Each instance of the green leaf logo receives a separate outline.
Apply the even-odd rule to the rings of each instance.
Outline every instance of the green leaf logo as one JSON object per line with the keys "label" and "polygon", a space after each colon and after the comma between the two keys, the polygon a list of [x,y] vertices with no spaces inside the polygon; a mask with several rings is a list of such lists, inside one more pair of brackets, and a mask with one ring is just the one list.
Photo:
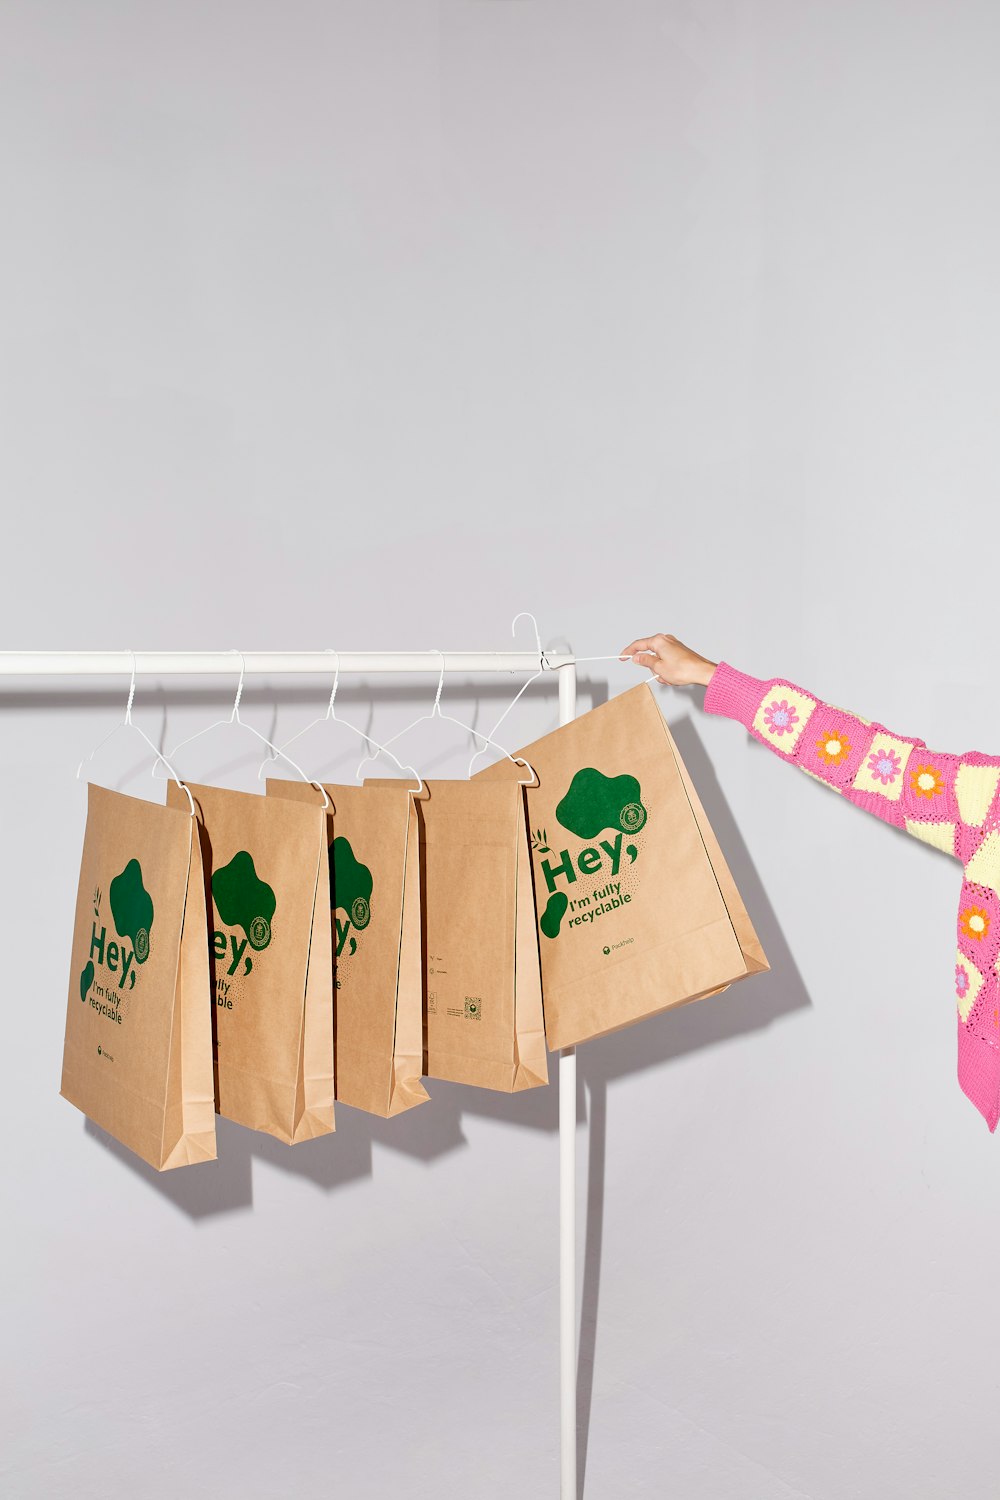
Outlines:
{"label": "green leaf logo", "polygon": [[154,914],[152,899],[144,886],[141,868],[138,860],[133,858],[126,865],[123,871],[111,881],[109,888],[110,903],[114,924],[119,937],[128,937],[132,943],[137,963],[144,964],[149,955],[150,937]]}
{"label": "green leaf logo", "polygon": [[343,911],[357,930],[365,930],[371,919],[371,906],[373,887],[373,877],[370,869],[357,859],[347,837],[339,836],[331,843],[329,853],[332,909]]}
{"label": "green leaf logo", "polygon": [[272,933],[271,925],[276,907],[274,890],[258,876],[250,853],[244,850],[237,853],[229,863],[213,873],[211,884],[213,898],[221,919],[228,926],[241,927],[253,949],[260,951],[270,944]]}
{"label": "green leaf logo", "polygon": [[561,825],[582,839],[594,839],[606,829],[637,833],[646,823],[647,811],[641,800],[640,784],[635,777],[625,774],[611,778],[593,768],[583,768],[575,774],[568,790],[556,808],[556,815]]}

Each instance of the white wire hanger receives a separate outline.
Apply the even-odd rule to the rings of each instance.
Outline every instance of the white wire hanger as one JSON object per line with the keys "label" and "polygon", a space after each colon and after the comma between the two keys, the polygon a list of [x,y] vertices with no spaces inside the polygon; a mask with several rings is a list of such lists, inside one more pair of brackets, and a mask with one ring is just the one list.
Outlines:
{"label": "white wire hanger", "polygon": [[190,791],[177,775],[171,763],[153,742],[143,729],[132,719],[132,710],[136,689],[136,656],[134,651],[129,651],[132,663],[129,691],[124,716],[121,722],[115,725],[79,763],[76,773],[76,780],[81,781],[84,767],[92,762],[96,754],[121,730],[127,728],[137,732],[152,751],[155,758],[154,765],[162,763],[171,779],[184,791],[188,799],[191,816],[195,815],[195,806]]}
{"label": "white wire hanger", "polygon": [[[217,720],[179,741],[170,752],[171,759],[175,757],[178,750],[218,727],[222,727],[228,724],[236,724],[260,740],[274,755],[287,761],[304,781],[314,786],[322,793],[324,809],[330,808],[330,800],[321,784],[312,781],[300,766],[251,724],[241,718],[240,709],[246,671],[245,655],[234,647],[233,654],[239,656],[241,665],[239,679],[233,707],[229,717]],[[155,765],[152,774],[157,774]]]}
{"label": "white wire hanger", "polygon": [[[385,746],[354,724],[340,717],[336,712],[335,703],[339,685],[340,667],[340,653],[333,648],[326,648],[327,652],[337,658],[332,690],[325,714],[318,716],[284,742],[278,753],[285,754],[288,746],[300,739],[313,727],[329,723],[334,723],[348,730],[363,740],[369,750],[374,746],[377,751],[384,752],[400,771],[410,771],[418,784],[410,789],[416,797],[426,792],[425,780],[412,765],[403,763]],[[258,781],[262,778],[264,770],[275,759],[273,754],[263,760],[258,770]]]}
{"label": "white wire hanger", "polygon": [[[512,636],[516,636],[517,625],[521,618],[529,618],[534,629],[539,661],[538,669],[526,680],[493,726],[494,735],[530,686],[546,671],[557,671],[566,666],[578,664],[582,662],[611,661],[623,662],[630,659],[618,653],[606,655],[573,656],[570,661],[559,663],[550,662],[546,653],[541,644],[539,629],[534,615],[528,611],[521,611],[512,622]],[[472,767],[477,759],[485,753],[485,747],[480,747],[473,754],[470,760],[467,774],[471,777]]]}
{"label": "white wire hanger", "polygon": [[[517,778],[522,786],[539,786],[539,779],[533,768],[521,757],[516,757],[491,737],[483,732],[445,712],[440,708],[446,665],[445,653],[436,651],[442,661],[435,699],[431,711],[420,715],[409,724],[388,739],[379,749],[385,749],[421,723],[439,719],[454,724],[477,739],[483,740],[501,752],[505,758],[529,771],[532,779]],[[356,774],[359,778],[363,765],[378,758],[367,754],[359,764]]]}
{"label": "white wire hanger", "polygon": [[[527,611],[521,611],[512,621],[512,636],[516,635],[517,622],[522,618],[529,618],[534,628],[539,661],[539,669],[524,687],[529,685],[543,671],[559,671],[565,667],[583,662],[611,661],[624,662],[632,659],[619,653],[579,656],[574,654],[568,660],[561,662],[551,662],[541,644],[538,626],[534,615]],[[513,706],[513,702],[505,712],[504,718]]]}
{"label": "white wire hanger", "polygon": [[[512,621],[511,629],[512,637],[516,638],[517,625],[521,618],[529,618],[534,629],[539,661],[539,667],[524,683],[493,726],[494,734],[533,682],[546,671],[555,669],[549,661],[541,644],[539,629],[536,618],[531,612],[521,611]],[[478,758],[485,753],[485,744],[474,751],[468,766],[467,776],[471,778],[473,765]]]}

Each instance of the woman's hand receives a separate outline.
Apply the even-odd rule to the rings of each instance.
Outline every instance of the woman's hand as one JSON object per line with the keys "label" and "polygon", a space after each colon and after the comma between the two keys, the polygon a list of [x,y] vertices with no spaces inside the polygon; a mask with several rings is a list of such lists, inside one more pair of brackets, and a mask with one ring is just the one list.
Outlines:
{"label": "woman's hand", "polygon": [[650,637],[635,640],[621,652],[621,660],[631,659],[636,665],[648,667],[659,684],[674,686],[707,685],[717,664],[688,648],[673,635],[660,633]]}

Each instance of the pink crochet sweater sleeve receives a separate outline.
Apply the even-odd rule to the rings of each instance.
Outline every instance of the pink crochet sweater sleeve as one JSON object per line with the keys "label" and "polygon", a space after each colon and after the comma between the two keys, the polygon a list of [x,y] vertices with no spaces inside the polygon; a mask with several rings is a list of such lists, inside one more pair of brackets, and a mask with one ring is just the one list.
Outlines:
{"label": "pink crochet sweater sleeve", "polygon": [[922,739],[897,733],[878,722],[833,705],[784,678],[757,679],[720,660],[706,688],[704,710],[736,719],[761,743],[858,806],[957,858],[963,866],[954,972],[959,1039],[959,1082],[994,1131],[1000,1114],[1000,759],[974,751],[957,754],[931,751]]}
{"label": "pink crochet sweater sleeve", "polygon": [[[879,723],[830,704],[784,678],[757,679],[720,661],[705,692],[704,710],[738,719],[759,742],[876,816],[961,859],[961,816],[958,804],[957,773],[961,756],[931,753],[922,739],[898,734]],[[982,778],[977,783],[978,798],[965,798],[969,815],[974,813],[972,801],[982,802]],[[992,780],[995,788],[1000,759],[995,760]]]}

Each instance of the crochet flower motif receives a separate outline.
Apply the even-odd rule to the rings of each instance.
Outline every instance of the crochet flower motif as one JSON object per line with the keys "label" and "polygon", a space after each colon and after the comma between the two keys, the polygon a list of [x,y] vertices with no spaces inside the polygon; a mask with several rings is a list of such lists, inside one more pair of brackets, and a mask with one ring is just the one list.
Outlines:
{"label": "crochet flower motif", "polygon": [[794,707],[786,700],[775,700],[766,706],[764,713],[764,719],[767,726],[772,732],[779,736],[790,731],[793,725],[799,721],[799,717]]}
{"label": "crochet flower motif", "polygon": [[910,772],[911,787],[915,795],[931,798],[945,791],[941,774],[937,768],[931,765],[919,765]]}
{"label": "crochet flower motif", "polygon": [[956,995],[960,1001],[964,999],[968,991],[970,982],[968,973],[965,967],[961,964],[957,964],[955,970],[955,981]]}
{"label": "crochet flower motif", "polygon": [[902,765],[899,755],[889,747],[879,750],[874,750],[868,758],[868,769],[873,779],[880,781],[884,786],[892,783],[900,773]]}
{"label": "crochet flower motif", "polygon": [[986,911],[980,907],[971,907],[962,912],[960,916],[960,926],[966,936],[977,941],[982,941],[988,931],[990,924],[990,919]]}
{"label": "crochet flower motif", "polygon": [[851,748],[850,742],[844,734],[836,730],[831,730],[820,737],[816,742],[817,753],[822,760],[831,765],[839,765],[848,758]]}

